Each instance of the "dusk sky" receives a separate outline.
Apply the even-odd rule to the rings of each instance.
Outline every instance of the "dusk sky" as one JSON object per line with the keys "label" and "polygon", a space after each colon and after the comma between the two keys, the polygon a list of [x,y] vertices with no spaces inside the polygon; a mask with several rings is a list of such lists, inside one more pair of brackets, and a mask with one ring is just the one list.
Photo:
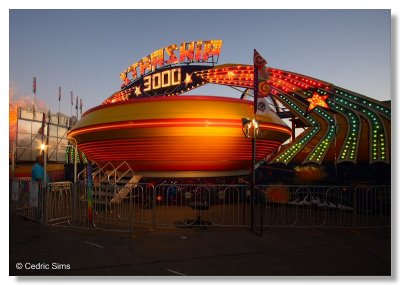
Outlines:
{"label": "dusk sky", "polygon": [[[233,63],[252,64],[252,56],[254,47],[267,60],[269,66],[304,74],[320,79],[379,100],[390,100],[390,78],[391,14],[389,10],[258,10],[9,10],[9,83],[12,100],[32,95],[32,77],[37,76],[37,99],[44,102],[51,111],[58,112],[58,87],[62,86],[61,112],[70,115],[70,91],[83,100],[83,111],[99,104],[120,88],[121,81],[118,75],[130,65],[158,49],[186,41],[220,39],[224,42],[218,64]],[[195,90],[190,93],[237,97],[239,93],[230,88],[213,85],[209,85]]]}

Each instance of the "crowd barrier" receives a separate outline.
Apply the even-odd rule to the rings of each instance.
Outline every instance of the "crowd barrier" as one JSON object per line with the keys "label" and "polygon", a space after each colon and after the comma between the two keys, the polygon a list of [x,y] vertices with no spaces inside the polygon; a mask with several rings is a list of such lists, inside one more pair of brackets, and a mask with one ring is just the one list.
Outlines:
{"label": "crowd barrier", "polygon": [[40,184],[19,180],[12,180],[10,187],[10,210],[14,213],[50,225],[63,225],[123,232],[132,232],[136,226],[155,227],[249,227],[253,226],[263,229],[274,227],[318,227],[335,228],[390,227],[390,203],[391,199],[390,186],[353,186],[257,185],[254,189],[248,185],[190,184],[162,184],[156,185],[140,183],[115,185],[102,185],[96,184],[88,186],[85,180],[75,184],[68,182],[49,183],[44,190]]}
{"label": "crowd barrier", "polygon": [[10,180],[9,191],[10,189],[9,202],[10,211],[13,213],[35,221],[42,222],[43,218],[43,194],[42,187],[41,183],[33,182],[29,179]]}
{"label": "crowd barrier", "polygon": [[72,225],[73,219],[73,210],[72,206],[73,202],[72,198],[73,184],[70,182],[56,182],[50,183],[47,186],[46,192],[44,196],[45,197],[44,210],[44,221],[48,224],[65,224]]}
{"label": "crowd barrier", "polygon": [[256,208],[257,223],[265,227],[288,227],[292,226],[301,227],[321,227],[338,228],[355,227],[359,228],[364,227],[386,227],[390,226],[390,186],[373,186],[353,187],[349,186],[281,185],[258,185],[257,188],[258,197],[261,201]]}

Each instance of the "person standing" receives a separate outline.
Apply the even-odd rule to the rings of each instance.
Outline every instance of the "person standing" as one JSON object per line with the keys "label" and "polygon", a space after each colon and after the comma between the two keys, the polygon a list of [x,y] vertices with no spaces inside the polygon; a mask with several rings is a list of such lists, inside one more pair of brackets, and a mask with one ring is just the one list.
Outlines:
{"label": "person standing", "polygon": [[[32,181],[41,182],[41,184],[44,180],[44,159],[42,155],[38,155],[36,158],[36,163],[33,165],[32,170]],[[49,183],[49,175],[46,175],[46,182]]]}
{"label": "person standing", "polygon": [[[36,158],[36,163],[33,165],[32,170],[32,182],[36,182],[40,183],[38,188],[39,192],[35,195],[37,198],[37,208],[35,210],[35,219],[41,219],[44,217],[42,216],[43,212],[42,206],[43,204],[44,194],[41,190],[43,186],[45,169],[44,171],[44,159],[42,155],[38,155]],[[48,184],[50,180],[48,175],[46,172],[46,181]],[[32,195],[32,193],[29,194]]]}

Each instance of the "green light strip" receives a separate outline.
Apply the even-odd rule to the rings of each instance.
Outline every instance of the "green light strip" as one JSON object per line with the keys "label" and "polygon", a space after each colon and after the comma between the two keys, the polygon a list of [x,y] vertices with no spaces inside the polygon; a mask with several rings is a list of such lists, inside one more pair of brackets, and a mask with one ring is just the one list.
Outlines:
{"label": "green light strip", "polygon": [[65,152],[65,163],[68,164],[69,162],[68,156],[69,158],[70,147],[72,146],[68,145]]}
{"label": "green light strip", "polygon": [[359,118],[356,113],[347,108],[340,106],[336,106],[333,104],[333,108],[346,118],[348,129],[346,136],[338,157],[338,162],[347,161],[356,163],[358,151],[359,139],[361,130],[360,127],[361,127]]}
{"label": "green light strip", "polygon": [[[73,146],[69,145],[66,149],[65,160],[67,164],[70,162],[68,158],[69,154],[71,158],[71,160],[72,164],[73,163],[75,158],[75,148]],[[87,160],[83,153],[81,152],[83,160],[83,161],[87,163]],[[77,163],[80,163],[80,158],[78,154],[77,157]]]}
{"label": "green light strip", "polygon": [[320,164],[325,156],[327,152],[335,138],[336,129],[335,125],[335,121],[333,117],[331,116],[325,111],[318,107],[314,110],[323,118],[327,121],[329,126],[328,130],[324,136],[317,145],[317,146],[313,148],[312,152],[309,155],[304,161],[305,162],[314,162]]}
{"label": "green light strip", "polygon": [[271,161],[271,163],[276,162],[280,162],[286,164],[290,163],[290,162],[299,151],[304,148],[304,147],[315,135],[319,131],[320,127],[317,121],[316,121],[309,115],[301,109],[293,102],[288,97],[283,95],[284,94],[279,94],[279,98],[287,103],[293,111],[297,113],[303,117],[311,126],[299,141],[294,143],[287,149],[278,156]]}
{"label": "green light strip", "polygon": [[[347,133],[341,149],[338,156],[337,161],[350,161],[356,163],[357,159],[360,140],[361,126],[362,125],[360,117],[361,115],[366,117],[369,124],[370,136],[370,161],[373,162],[381,161],[388,162],[388,144],[386,134],[386,127],[381,120],[380,115],[389,120],[391,119],[391,108],[384,104],[359,94],[332,86],[335,88],[329,99],[328,97],[329,106],[343,116],[344,116],[347,122]],[[300,109],[291,98],[296,95],[308,98],[313,94],[303,90],[290,94],[283,91],[279,94],[279,98],[285,101],[291,110],[296,112],[308,121],[311,126],[305,133],[298,137],[299,141],[296,142],[283,152],[274,158],[272,162],[282,162],[286,164],[290,162],[296,155],[311,139],[320,130],[320,126],[312,123],[308,120],[310,116]],[[332,116],[321,108],[317,107],[314,111],[328,122],[329,126],[328,130],[324,137],[312,151],[304,162],[311,162],[321,163],[335,138],[336,130],[336,125]],[[318,93],[323,94],[327,94],[326,89],[317,89]],[[280,75],[286,78],[286,75]],[[294,79],[292,74],[291,80]]]}
{"label": "green light strip", "polygon": [[87,165],[88,161],[84,153],[82,152],[81,151],[82,160],[85,165],[86,163]]}
{"label": "green light strip", "polygon": [[370,110],[373,110],[386,117],[389,119],[391,118],[391,108],[386,107],[386,106],[375,101],[370,100],[368,97],[363,96],[350,92],[346,92],[340,88],[336,88],[335,92],[338,96],[342,96],[349,100],[351,100],[366,108]]}
{"label": "green light strip", "polygon": [[[353,110],[363,115],[367,118],[369,122],[371,135],[370,136],[370,161],[374,162],[379,161],[387,161],[387,144],[385,138],[385,134],[384,127],[381,121],[375,111],[370,109],[371,106],[363,107],[365,106],[364,102],[363,104],[354,103],[350,101],[345,99],[347,97],[343,95],[343,91],[341,95],[340,91],[336,90],[337,97],[336,103]],[[355,99],[356,95],[351,95],[353,101],[357,101],[359,102],[361,98]],[[345,98],[341,97],[344,96]]]}

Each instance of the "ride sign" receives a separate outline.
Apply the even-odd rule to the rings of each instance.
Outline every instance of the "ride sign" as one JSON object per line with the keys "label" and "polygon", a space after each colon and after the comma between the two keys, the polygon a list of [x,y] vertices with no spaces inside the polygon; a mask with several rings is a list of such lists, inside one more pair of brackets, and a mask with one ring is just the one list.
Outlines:
{"label": "ride sign", "polygon": [[[174,44],[158,50],[143,58],[139,62],[134,63],[125,70],[120,73],[120,77],[124,84],[125,85],[129,84],[130,80],[134,80],[141,76],[160,68],[170,65],[194,63],[210,63],[214,64],[217,63],[222,45],[222,40],[208,40],[206,41],[197,41],[181,43],[178,49],[178,45]],[[179,58],[176,53],[179,49]],[[131,79],[127,78],[130,73]],[[213,59],[215,55],[218,59]],[[209,61],[210,57],[212,61]]]}
{"label": "ride sign", "polygon": [[125,82],[121,85],[121,90],[113,94],[102,103],[102,105],[146,97],[163,96],[171,96],[180,94],[208,83],[210,83],[196,73],[213,68],[218,61],[222,45],[222,40],[208,40],[206,41],[194,41],[181,43],[179,47],[175,44],[166,47],[158,50],[145,57],[130,66],[120,74],[120,78]]}

